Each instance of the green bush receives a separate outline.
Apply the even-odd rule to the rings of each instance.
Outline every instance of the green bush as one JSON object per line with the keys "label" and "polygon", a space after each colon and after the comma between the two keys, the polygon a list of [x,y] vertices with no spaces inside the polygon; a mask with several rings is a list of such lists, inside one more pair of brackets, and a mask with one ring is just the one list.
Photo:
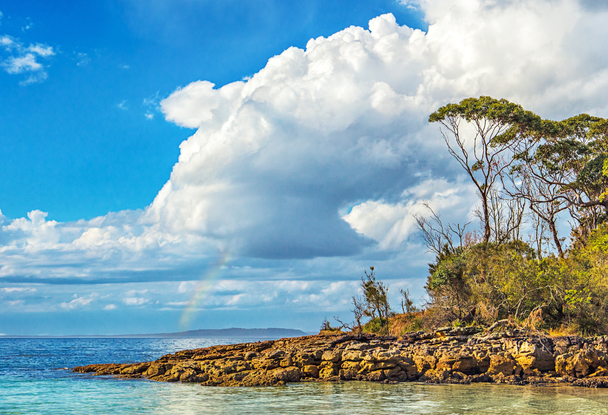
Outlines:
{"label": "green bush", "polygon": [[436,262],[431,265],[426,287],[430,300],[428,308],[436,325],[461,324],[474,316],[475,320],[487,324],[500,319],[511,318],[523,323],[532,311],[541,309],[543,318],[541,328],[569,327],[582,334],[588,335],[608,332],[608,226],[600,226],[590,234],[587,242],[575,249],[571,249],[564,258],[552,256],[537,260],[534,249],[519,240],[506,243],[482,243],[438,255]]}
{"label": "green bush", "polygon": [[378,318],[374,318],[367,322],[363,327],[363,332],[366,333],[382,334],[386,334],[386,325],[382,319]]}

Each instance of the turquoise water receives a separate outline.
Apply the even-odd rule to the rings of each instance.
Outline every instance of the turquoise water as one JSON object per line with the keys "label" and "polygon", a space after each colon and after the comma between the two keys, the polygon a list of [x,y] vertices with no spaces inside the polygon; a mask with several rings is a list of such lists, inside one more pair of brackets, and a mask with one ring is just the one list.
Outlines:
{"label": "turquoise water", "polygon": [[390,385],[356,382],[340,384],[303,383],[273,388],[213,388],[194,385],[94,377],[88,375],[74,374],[62,368],[91,363],[112,362],[130,362],[156,359],[162,355],[180,350],[230,342],[235,340],[97,339],[0,339],[0,413],[20,414],[39,413],[80,413],[231,414],[274,414],[297,413],[326,414],[482,414],[608,414],[608,390],[595,390],[566,387],[554,388],[543,388],[485,385],[431,385],[412,383]]}

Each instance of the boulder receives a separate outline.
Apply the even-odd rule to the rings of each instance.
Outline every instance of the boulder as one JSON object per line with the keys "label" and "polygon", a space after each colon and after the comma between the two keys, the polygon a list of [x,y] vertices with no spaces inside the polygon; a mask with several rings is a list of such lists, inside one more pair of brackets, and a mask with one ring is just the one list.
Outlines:
{"label": "boulder", "polygon": [[339,373],[339,369],[336,365],[331,362],[324,361],[319,367],[319,378],[324,379],[325,379],[331,378],[337,376]]}
{"label": "boulder", "polygon": [[312,365],[304,365],[301,370],[303,377],[314,378],[318,378],[319,376],[319,371],[317,367],[318,366]]}
{"label": "boulder", "polygon": [[587,349],[589,350],[583,350],[558,356],[555,362],[555,369],[558,374],[562,376],[570,376],[580,378],[587,376],[595,371],[600,367],[608,367],[608,362],[606,362],[606,355],[600,351]]}
{"label": "boulder", "polygon": [[525,341],[521,344],[517,353],[513,355],[518,364],[522,367],[525,374],[533,374],[535,369],[541,372],[551,371],[555,370],[555,359],[552,353],[541,345]]}
{"label": "boulder", "polygon": [[517,362],[512,358],[510,354],[504,353],[499,354],[490,356],[490,365],[487,371],[487,373],[491,375],[495,375],[500,373],[506,376],[512,375],[515,371],[517,364]]}
{"label": "boulder", "polygon": [[340,361],[342,357],[342,350],[327,350],[329,351],[325,351],[322,355],[322,361],[327,361],[335,363]]}
{"label": "boulder", "polygon": [[302,376],[300,369],[294,366],[290,367],[274,369],[273,375],[278,381],[283,382],[298,382]]}
{"label": "boulder", "polygon": [[437,361],[435,357],[428,355],[416,355],[412,358],[417,368],[417,371],[420,376],[430,369],[434,369]]}

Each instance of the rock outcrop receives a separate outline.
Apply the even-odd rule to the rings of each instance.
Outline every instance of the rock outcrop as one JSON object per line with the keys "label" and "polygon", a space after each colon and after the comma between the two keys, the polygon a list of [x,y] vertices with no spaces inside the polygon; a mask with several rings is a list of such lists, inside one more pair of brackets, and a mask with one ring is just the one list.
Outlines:
{"label": "rock outcrop", "polygon": [[492,333],[470,327],[440,329],[432,333],[419,332],[406,334],[400,338],[365,334],[318,335],[242,344],[215,346],[201,349],[187,350],[164,356],[153,362],[130,364],[97,364],[73,368],[73,372],[172,382],[194,382],[209,386],[271,386],[303,381],[327,381],[331,382],[355,380],[391,383],[410,381],[421,381],[433,383],[458,383],[485,382],[544,385],[562,383],[588,387],[608,387],[608,336],[589,338],[574,336],[557,337],[531,336],[516,330],[509,330]]}

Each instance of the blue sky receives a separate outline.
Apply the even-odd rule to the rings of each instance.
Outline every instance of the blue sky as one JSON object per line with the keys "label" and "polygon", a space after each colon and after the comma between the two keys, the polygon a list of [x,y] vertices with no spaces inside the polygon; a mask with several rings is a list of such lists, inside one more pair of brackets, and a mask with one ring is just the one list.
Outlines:
{"label": "blue sky", "polygon": [[275,1],[107,1],[93,2],[4,2],[0,7],[0,184],[0,334],[108,334],[165,332],[199,328],[244,327],[290,327],[315,332],[325,317],[349,318],[350,299],[365,268],[374,265],[380,278],[388,283],[393,306],[398,309],[398,289],[407,288],[423,303],[426,265],[432,258],[417,236],[413,215],[428,215],[427,203],[447,221],[475,223],[476,194],[446,151],[438,128],[427,123],[428,115],[441,105],[480,95],[508,98],[545,117],[560,118],[583,112],[607,117],[608,54],[596,39],[606,39],[608,10],[592,2],[572,0],[451,0],[295,2]]}
{"label": "blue sky", "polygon": [[[268,59],[291,46],[304,47],[309,38],[329,35],[350,25],[366,25],[368,20],[383,13],[392,12],[408,25],[422,25],[419,16],[391,0],[375,1],[298,2],[282,1],[180,1],[111,1],[89,2],[7,1],[2,6],[1,32],[25,44],[43,44],[53,48],[54,56],[39,59],[49,77],[43,81],[23,87],[20,83],[29,77],[30,73],[14,74],[0,73],[2,140],[2,165],[0,169],[2,212],[10,218],[22,217],[30,210],[39,209],[49,213],[49,219],[64,221],[87,219],[114,211],[143,208],[149,204],[166,181],[179,153],[179,145],[192,131],[166,122],[156,108],[160,100],[178,87],[200,79],[208,80],[219,86],[250,76],[263,67]],[[155,116],[150,121],[145,114]]]}

